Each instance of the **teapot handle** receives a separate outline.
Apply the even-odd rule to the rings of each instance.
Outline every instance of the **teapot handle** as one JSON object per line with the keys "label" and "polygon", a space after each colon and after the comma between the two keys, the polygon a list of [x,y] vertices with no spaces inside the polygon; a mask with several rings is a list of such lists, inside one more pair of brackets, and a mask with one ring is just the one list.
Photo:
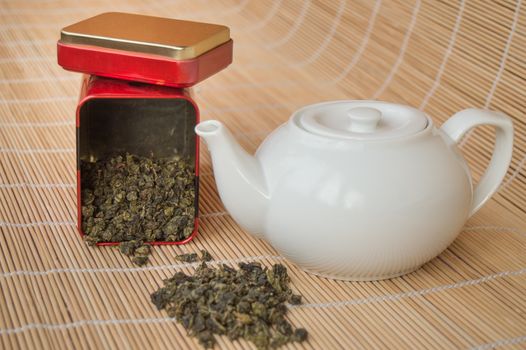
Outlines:
{"label": "teapot handle", "polygon": [[458,142],[466,132],[477,126],[484,125],[490,125],[496,127],[496,138],[494,150],[491,160],[485,173],[474,190],[472,205],[470,212],[470,216],[477,212],[486,201],[496,192],[506,173],[512,157],[513,145],[513,126],[511,118],[502,113],[479,109],[471,108],[459,112],[454,115],[442,125],[441,130],[447,134],[453,141]]}

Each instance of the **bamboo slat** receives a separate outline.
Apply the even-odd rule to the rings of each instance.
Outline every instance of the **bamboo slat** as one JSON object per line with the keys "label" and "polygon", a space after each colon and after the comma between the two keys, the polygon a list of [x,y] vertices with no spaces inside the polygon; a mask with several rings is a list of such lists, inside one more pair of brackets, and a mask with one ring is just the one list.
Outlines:
{"label": "bamboo slat", "polygon": [[[522,1],[346,0],[325,1],[311,0],[271,1],[237,0],[206,1],[128,0],[74,2],[70,0],[0,0],[0,349],[83,349],[196,348],[199,344],[149,302],[149,295],[177,270],[190,271],[196,266],[178,263],[175,255],[207,249],[219,262],[259,261],[266,266],[281,261],[290,271],[293,287],[304,296],[305,304],[290,310],[290,321],[309,330],[309,342],[288,346],[297,349],[412,348],[524,348],[526,344],[526,161],[526,10]],[[204,146],[201,155],[201,225],[198,237],[188,245],[155,247],[149,266],[135,267],[114,248],[88,248],[76,233],[75,140],[75,107],[79,89],[80,75],[62,70],[56,63],[56,43],[61,27],[105,11],[124,11],[225,24],[230,26],[235,43],[235,64],[193,89],[204,119],[222,119],[246,149],[253,153],[267,134],[303,105],[326,100],[375,98],[415,106],[427,112],[438,126],[456,111],[470,107],[488,108],[510,114],[516,124],[515,148],[510,168],[498,193],[468,222],[458,239],[441,255],[416,272],[400,278],[376,282],[342,282],[310,276],[282,258],[271,246],[245,233],[224,210],[215,186],[210,158]],[[493,149],[493,130],[482,127],[462,140],[462,148],[476,180],[483,174]],[[251,344],[219,339],[219,349],[251,349]]]}

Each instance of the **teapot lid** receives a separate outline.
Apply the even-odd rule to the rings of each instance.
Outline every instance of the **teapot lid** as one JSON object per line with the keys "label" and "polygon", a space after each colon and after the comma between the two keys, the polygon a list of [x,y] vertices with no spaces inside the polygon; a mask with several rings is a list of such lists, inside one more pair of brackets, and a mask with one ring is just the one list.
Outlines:
{"label": "teapot lid", "polygon": [[293,115],[293,122],[299,127],[310,133],[326,137],[360,140],[384,140],[409,136],[425,129],[428,124],[428,119],[424,113],[412,107],[385,102],[375,101],[344,100],[316,104],[305,107]]}

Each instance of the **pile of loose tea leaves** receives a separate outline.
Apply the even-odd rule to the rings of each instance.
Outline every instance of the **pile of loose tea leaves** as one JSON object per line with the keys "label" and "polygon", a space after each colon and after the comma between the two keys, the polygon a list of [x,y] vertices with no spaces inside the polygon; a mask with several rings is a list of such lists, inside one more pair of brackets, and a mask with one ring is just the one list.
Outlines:
{"label": "pile of loose tea leaves", "polygon": [[193,163],[189,159],[178,157],[167,159],[160,159],[127,154],[105,159],[94,162],[81,161],[82,184],[82,229],[89,244],[104,242],[131,242],[121,247],[121,251],[132,258],[135,263],[142,264],[147,262],[150,249],[143,242],[160,241],[181,241],[190,236],[194,229],[195,203],[195,179]]}
{"label": "pile of loose tea leaves", "polygon": [[164,286],[151,295],[152,301],[159,310],[163,309],[180,324],[206,348],[212,348],[216,343],[215,335],[225,335],[232,340],[243,338],[255,344],[258,349],[276,348],[291,342],[301,342],[307,339],[307,331],[302,328],[294,329],[285,317],[287,311],[286,302],[294,305],[301,304],[301,296],[293,294],[289,286],[290,280],[285,267],[280,264],[273,265],[271,269],[262,266],[258,263],[239,263],[239,270],[222,264],[219,268],[212,268],[203,261],[192,276],[179,271],[171,278],[164,281]]}

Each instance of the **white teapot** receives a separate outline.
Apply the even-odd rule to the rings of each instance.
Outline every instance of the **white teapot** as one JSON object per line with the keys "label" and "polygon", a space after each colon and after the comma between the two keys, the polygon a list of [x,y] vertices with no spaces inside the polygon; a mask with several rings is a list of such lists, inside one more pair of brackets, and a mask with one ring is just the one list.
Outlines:
{"label": "white teapot", "polygon": [[[256,236],[265,239],[285,257],[307,271],[326,277],[349,280],[372,280],[390,278],[411,272],[439,254],[457,237],[467,219],[483,205],[498,188],[510,163],[513,145],[513,128],[511,119],[500,113],[476,109],[467,109],[456,114],[439,128],[435,127],[432,120],[422,112],[411,107],[378,101],[334,101],[307,106],[294,113],[290,120],[271,133],[253,156],[240,147],[231,134],[218,120],[203,121],[195,127],[196,133],[206,141],[211,154],[219,194],[228,212],[245,229]],[[478,125],[493,125],[496,129],[495,150],[487,171],[474,189],[467,164],[456,144],[467,131]]]}

